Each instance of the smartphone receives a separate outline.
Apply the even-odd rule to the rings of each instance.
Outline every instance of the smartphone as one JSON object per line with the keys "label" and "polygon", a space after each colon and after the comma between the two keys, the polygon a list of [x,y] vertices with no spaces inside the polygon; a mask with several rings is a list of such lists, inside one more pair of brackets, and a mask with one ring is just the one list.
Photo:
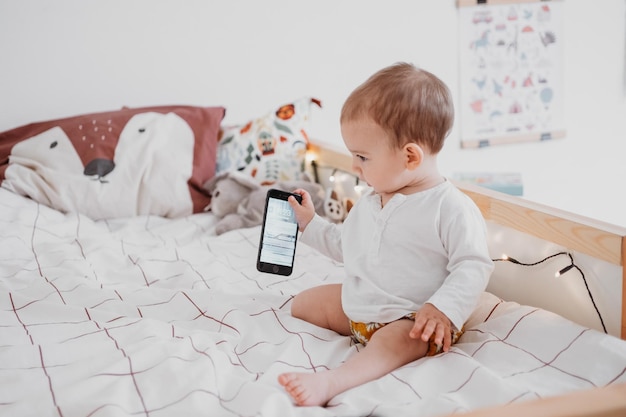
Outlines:
{"label": "smartphone", "polygon": [[264,272],[282,275],[290,275],[293,269],[296,247],[298,227],[294,212],[287,200],[289,196],[294,196],[299,203],[302,203],[300,195],[276,189],[270,189],[267,193],[257,260],[257,270]]}

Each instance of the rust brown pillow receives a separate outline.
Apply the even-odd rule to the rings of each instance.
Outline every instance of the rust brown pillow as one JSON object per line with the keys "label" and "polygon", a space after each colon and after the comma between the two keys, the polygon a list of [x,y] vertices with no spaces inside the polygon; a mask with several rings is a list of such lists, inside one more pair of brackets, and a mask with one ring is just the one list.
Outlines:
{"label": "rust brown pillow", "polygon": [[125,217],[148,214],[170,217],[178,217],[202,211],[211,198],[201,186],[215,174],[217,137],[225,111],[224,107],[171,106],[124,108],[120,110],[88,114],[30,124],[0,133],[0,181],[2,187],[64,212],[78,212],[95,219]]}

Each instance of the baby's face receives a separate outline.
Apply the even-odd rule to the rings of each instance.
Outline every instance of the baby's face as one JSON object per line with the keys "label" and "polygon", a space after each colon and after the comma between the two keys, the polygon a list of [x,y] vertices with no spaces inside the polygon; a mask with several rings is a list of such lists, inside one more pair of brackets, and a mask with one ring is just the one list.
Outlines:
{"label": "baby's face", "polygon": [[361,120],[351,121],[342,123],[341,129],[344,142],[352,155],[352,167],[357,175],[378,193],[393,193],[403,187],[402,174],[405,170],[405,163],[402,151],[391,145],[391,140],[386,132],[378,124],[367,118]]}

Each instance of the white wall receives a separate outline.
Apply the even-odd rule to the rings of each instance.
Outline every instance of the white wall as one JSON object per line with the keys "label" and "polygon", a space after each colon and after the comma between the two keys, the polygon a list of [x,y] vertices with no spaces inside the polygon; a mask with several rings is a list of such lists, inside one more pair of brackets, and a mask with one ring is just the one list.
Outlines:
{"label": "white wall", "polygon": [[[245,1],[173,0],[0,0],[0,131],[33,121],[129,106],[168,104],[223,105],[227,108],[226,122],[242,122],[295,98],[311,95],[322,100],[325,108],[314,112],[310,133],[314,138],[341,145],[337,116],[344,99],[354,87],[379,68],[398,61],[410,61],[439,75],[450,87],[458,101],[457,12],[455,0],[321,0],[310,2],[283,0]],[[440,166],[445,176],[457,171],[520,171],[524,177],[525,197],[577,213],[626,226],[626,164],[622,163],[626,154],[626,105],[624,79],[626,8],[624,0],[604,0],[592,3],[585,0],[565,0],[565,36],[566,138],[551,142],[514,144],[473,150],[461,150],[457,124],[441,156]]]}

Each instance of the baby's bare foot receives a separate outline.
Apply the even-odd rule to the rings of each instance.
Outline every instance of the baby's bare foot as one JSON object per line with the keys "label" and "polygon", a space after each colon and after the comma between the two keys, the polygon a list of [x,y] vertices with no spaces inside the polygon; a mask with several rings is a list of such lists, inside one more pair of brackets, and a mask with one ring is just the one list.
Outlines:
{"label": "baby's bare foot", "polygon": [[331,381],[326,371],[319,373],[287,373],[279,375],[278,381],[299,406],[324,406],[333,397]]}

